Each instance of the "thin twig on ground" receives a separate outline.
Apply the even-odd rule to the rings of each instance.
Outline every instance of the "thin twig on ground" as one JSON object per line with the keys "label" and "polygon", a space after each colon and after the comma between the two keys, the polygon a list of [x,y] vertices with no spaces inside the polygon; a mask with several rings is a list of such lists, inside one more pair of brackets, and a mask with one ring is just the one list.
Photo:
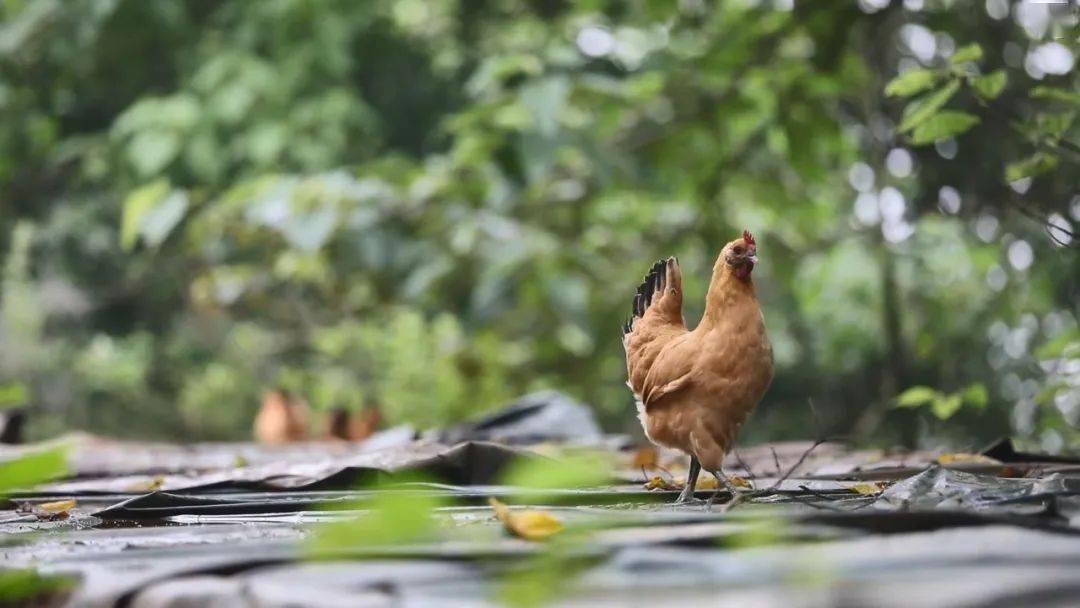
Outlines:
{"label": "thin twig on ground", "polygon": [[739,463],[752,479],[758,479],[757,475],[746,462],[742,459],[740,454],[737,448],[733,449],[734,454]]}
{"label": "thin twig on ground", "polygon": [[807,497],[799,496],[794,496],[793,500],[799,503],[813,508],[835,512],[844,512],[844,510],[829,504],[830,500],[826,503],[815,502]]}
{"label": "thin twig on ground", "polygon": [[[727,483],[725,479],[721,481],[727,491],[732,494],[732,499],[723,505],[721,512],[727,512],[743,502],[756,498],[769,495],[775,492],[783,482],[787,480],[806,460],[815,449],[830,440],[822,431],[820,420],[811,398],[807,400],[811,413],[817,438],[811,446],[803,452],[794,464],[769,487],[762,490],[755,490],[747,492],[738,492]],[[771,447],[778,474],[780,470],[779,458],[774,448]],[[721,492],[719,488],[706,503],[706,509],[710,509],[713,499]],[[721,473],[716,477],[720,480]],[[741,459],[736,451],[736,457]]]}
{"label": "thin twig on ground", "polygon": [[830,501],[830,502],[835,499],[833,497],[822,492],[811,488],[803,483],[798,486],[799,489],[820,499]]}
{"label": "thin twig on ground", "polygon": [[[722,482],[728,492],[732,494],[732,499],[723,505],[721,509],[721,513],[729,511],[739,504],[755,498],[766,496],[775,492],[780,485],[789,478],[798,467],[802,465],[812,452],[819,446],[828,441],[828,439],[823,438],[815,441],[799,458],[792,467],[791,467],[769,487],[762,490],[755,490],[747,492],[740,492],[731,488],[729,484]],[[721,490],[719,488],[706,503],[706,508],[710,510],[712,502]]]}
{"label": "thin twig on ground", "polygon": [[813,451],[818,447],[828,441],[827,437],[816,440],[799,458],[792,467],[791,467],[771,486],[764,492],[770,492],[776,489],[793,474],[796,469],[801,466]]}

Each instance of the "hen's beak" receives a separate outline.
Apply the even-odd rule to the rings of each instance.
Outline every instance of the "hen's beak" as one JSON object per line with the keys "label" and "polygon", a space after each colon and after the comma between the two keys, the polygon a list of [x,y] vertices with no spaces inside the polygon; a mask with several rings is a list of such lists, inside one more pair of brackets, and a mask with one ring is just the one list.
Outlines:
{"label": "hen's beak", "polygon": [[751,264],[756,265],[758,262],[758,258],[756,254],[757,253],[755,253],[748,256],[748,260]]}

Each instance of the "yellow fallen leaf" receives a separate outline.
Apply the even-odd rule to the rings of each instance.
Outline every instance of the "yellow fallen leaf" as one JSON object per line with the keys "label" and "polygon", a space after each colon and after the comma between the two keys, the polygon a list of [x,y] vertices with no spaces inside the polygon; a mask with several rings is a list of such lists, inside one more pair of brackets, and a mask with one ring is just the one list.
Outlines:
{"label": "yellow fallen leaf", "polygon": [[165,479],[164,475],[156,475],[156,476],[148,480],[136,482],[128,486],[127,491],[129,492],[144,493],[153,492],[159,490],[164,483]]}
{"label": "yellow fallen leaf", "polygon": [[[711,476],[701,475],[698,479],[695,488],[697,490],[716,490],[720,488],[720,483],[715,477]],[[685,486],[685,480],[679,485]]]}
{"label": "yellow fallen leaf", "polygon": [[[715,477],[702,475],[698,480],[695,489],[698,490],[718,490],[723,487],[719,480]],[[752,485],[750,481],[739,476],[728,476],[728,483],[734,487],[752,489]],[[680,485],[685,487],[685,481],[681,481]]]}
{"label": "yellow fallen leaf", "polygon": [[38,504],[37,508],[46,512],[55,513],[68,511],[76,506],[77,501],[73,499],[69,499],[63,500]]}
{"label": "yellow fallen leaf", "polygon": [[561,521],[547,511],[513,511],[508,506],[493,498],[489,498],[489,503],[495,512],[496,516],[504,525],[509,532],[523,539],[536,541],[544,540],[561,531],[564,527]]}
{"label": "yellow fallen leaf", "polygon": [[937,457],[937,462],[942,465],[956,464],[963,463],[977,464],[998,465],[1003,464],[999,461],[981,454],[965,453],[945,453]]}
{"label": "yellow fallen leaf", "polygon": [[[652,490],[680,490],[684,488],[686,484],[685,478],[679,477],[675,477],[669,480],[659,476],[654,476],[647,481],[644,485],[645,489]],[[721,488],[721,485],[715,477],[702,475],[698,479],[694,490],[717,490]],[[748,480],[738,476],[731,476],[727,479],[732,486],[743,488],[752,489],[754,485]]]}
{"label": "yellow fallen leaf", "polygon": [[877,494],[884,490],[887,486],[886,482],[878,481],[877,482],[865,483],[859,483],[852,486],[849,489],[854,492],[861,495],[870,495]]}
{"label": "yellow fallen leaf", "polygon": [[67,517],[70,510],[76,506],[76,500],[65,500],[43,503],[32,506],[32,513],[40,519],[62,519]]}
{"label": "yellow fallen leaf", "polygon": [[653,476],[644,484],[644,488],[648,490],[674,490],[680,488],[676,484],[660,476]]}
{"label": "yellow fallen leaf", "polygon": [[752,483],[748,480],[739,476],[733,475],[728,477],[728,481],[732,486],[737,487],[749,489],[753,489]]}
{"label": "yellow fallen leaf", "polygon": [[74,500],[57,500],[53,502],[43,502],[37,506],[38,509],[47,513],[61,513],[75,509],[76,501]]}

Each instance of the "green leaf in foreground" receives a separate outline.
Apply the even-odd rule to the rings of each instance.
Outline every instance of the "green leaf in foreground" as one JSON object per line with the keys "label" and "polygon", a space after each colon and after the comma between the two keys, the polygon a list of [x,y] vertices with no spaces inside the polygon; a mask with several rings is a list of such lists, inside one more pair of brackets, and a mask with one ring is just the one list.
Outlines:
{"label": "green leaf in foreground", "polygon": [[908,408],[919,407],[933,401],[939,397],[940,393],[932,388],[924,386],[915,386],[906,390],[897,397],[896,404],[896,408]]}
{"label": "green leaf in foreground", "polygon": [[947,103],[960,87],[959,81],[954,79],[939,89],[909,103],[904,111],[901,123],[897,131],[901,133],[911,130],[931,117]]}
{"label": "green leaf in foreground", "polygon": [[517,608],[537,608],[549,605],[560,597],[565,597],[573,593],[575,583],[590,564],[577,555],[581,543],[586,542],[586,537],[568,541],[564,540],[545,545],[543,549],[522,564],[506,571],[496,588],[497,598],[502,605]]}
{"label": "green leaf in foreground", "polygon": [[923,91],[932,87],[937,80],[938,76],[936,72],[925,69],[912,69],[897,76],[888,83],[885,88],[885,92],[887,96],[895,96],[906,97]]}
{"label": "green leaf in foreground", "polygon": [[[589,532],[593,525],[567,524],[565,530],[545,543],[543,549],[525,563],[508,571],[497,587],[498,598],[504,605],[518,607],[546,606],[559,597],[572,593],[574,583],[589,564],[580,554],[580,548],[590,540]],[[501,480],[504,485],[531,490],[530,494],[522,499],[534,503],[552,499],[544,495],[543,490],[561,490],[590,487],[610,483],[614,464],[609,453],[584,451],[550,457],[520,458],[511,465]]]}
{"label": "green leaf in foreground", "polygon": [[[61,593],[72,587],[73,581],[67,578],[42,576],[32,569],[0,570],[0,605],[5,606],[38,606],[54,605],[49,597],[55,594]],[[54,603],[60,606],[60,601]]]}
{"label": "green leaf in foreground", "polygon": [[352,503],[344,508],[362,511],[356,518],[320,525],[306,547],[310,557],[319,557],[338,552],[373,547],[387,547],[430,540],[437,536],[439,529],[433,513],[445,504],[430,492],[409,490],[391,486],[379,488],[369,500]]}
{"label": "green leaf in foreground", "polygon": [[1007,76],[1005,70],[998,70],[978,77],[973,80],[972,85],[977,94],[984,99],[991,100],[997,98],[1003,90],[1007,83]]}
{"label": "green leaf in foreground", "polygon": [[555,490],[581,488],[601,485],[610,482],[613,465],[608,454],[587,452],[577,454],[561,456],[557,458],[538,458],[518,459],[511,466],[503,478],[503,485],[532,490]]}
{"label": "green leaf in foreground", "polygon": [[984,54],[980,45],[976,43],[972,43],[959,48],[950,58],[950,63],[957,64],[967,62],[977,61],[981,59]]}
{"label": "green leaf in foreground", "polygon": [[14,490],[30,488],[44,482],[65,476],[68,471],[66,448],[60,447],[28,454],[0,464],[0,497]]}
{"label": "green leaf in foreground", "polygon": [[916,127],[912,135],[912,142],[917,145],[929,144],[939,140],[948,138],[963,133],[979,122],[979,117],[967,113],[956,111],[941,111]]}
{"label": "green leaf in foreground", "polygon": [[1011,182],[1028,177],[1033,177],[1054,170],[1058,164],[1058,158],[1054,155],[1044,152],[1036,152],[1036,153],[1022,160],[1007,165],[1005,173],[1006,181]]}

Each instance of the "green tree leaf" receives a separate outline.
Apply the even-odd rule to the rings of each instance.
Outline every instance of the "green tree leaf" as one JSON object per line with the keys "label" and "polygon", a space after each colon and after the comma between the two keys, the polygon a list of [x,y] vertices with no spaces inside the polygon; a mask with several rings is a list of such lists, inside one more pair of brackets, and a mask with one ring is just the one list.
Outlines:
{"label": "green tree leaf", "polygon": [[1065,356],[1069,356],[1072,351],[1080,356],[1080,327],[1075,326],[1064,331],[1038,348],[1035,353],[1036,357],[1043,359],[1057,358]]}
{"label": "green tree leaf", "polygon": [[913,69],[899,75],[893,79],[886,85],[885,90],[886,95],[904,97],[910,96],[928,89],[934,85],[938,78],[938,73],[934,71],[925,69]]}
{"label": "green tree leaf", "polygon": [[329,207],[316,209],[306,213],[298,213],[294,212],[289,221],[281,227],[281,231],[290,245],[302,251],[309,252],[318,251],[328,240],[338,225],[339,215],[335,209]]}
{"label": "green tree leaf", "polygon": [[942,420],[946,420],[959,411],[963,404],[962,398],[960,394],[951,394],[934,400],[930,409],[936,417]]}
{"label": "green tree leaf", "polygon": [[957,64],[967,62],[977,61],[981,59],[983,55],[982,47],[976,43],[972,43],[957,49],[950,59],[950,63]]}
{"label": "green tree leaf", "polygon": [[1054,140],[1058,140],[1068,131],[1075,119],[1076,111],[1068,111],[1066,112],[1047,112],[1037,114],[1035,120],[1035,129],[1038,134]]}
{"label": "green tree leaf", "polygon": [[155,207],[169,195],[170,189],[169,181],[163,179],[159,179],[130,192],[124,201],[121,222],[121,246],[129,252],[133,249],[140,235],[144,219]]}
{"label": "green tree leaf", "polygon": [[923,406],[941,397],[939,392],[927,386],[915,386],[907,389],[899,395],[896,400],[896,408],[911,408]]}
{"label": "green tree leaf", "polygon": [[1054,170],[1058,164],[1058,159],[1055,155],[1040,151],[1022,160],[1011,163],[1006,167],[1005,175],[1006,181],[1011,182],[1028,177],[1033,177]]}
{"label": "green tree leaf", "polygon": [[901,123],[897,129],[897,133],[905,133],[926,121],[945,105],[958,90],[960,86],[959,80],[953,79],[939,89],[909,103],[904,111]]}
{"label": "green tree leaf", "polygon": [[924,145],[963,133],[979,122],[979,117],[967,113],[956,111],[941,111],[916,127],[912,135],[912,142],[917,145]]}
{"label": "green tree leaf", "polygon": [[180,149],[180,139],[177,134],[168,130],[157,129],[139,132],[131,141],[128,147],[128,158],[140,176],[151,177],[161,172],[176,156]]}
{"label": "green tree leaf", "polygon": [[988,392],[984,384],[980,383],[976,383],[969,386],[962,392],[962,396],[964,403],[979,409],[984,409],[988,403]]}
{"label": "green tree leaf", "polygon": [[180,190],[174,190],[159,203],[145,213],[141,219],[139,231],[144,241],[152,247],[156,247],[163,243],[183,218],[189,207],[188,195]]}
{"label": "green tree leaf", "polygon": [[974,79],[972,85],[978,95],[984,99],[991,100],[997,98],[1003,90],[1007,83],[1007,73],[1003,70],[997,70],[988,74],[980,76]]}
{"label": "green tree leaf", "polygon": [[1032,89],[1030,93],[1030,97],[1036,99],[1044,99],[1062,102],[1080,106],[1080,92],[1070,91],[1060,88],[1042,85]]}

